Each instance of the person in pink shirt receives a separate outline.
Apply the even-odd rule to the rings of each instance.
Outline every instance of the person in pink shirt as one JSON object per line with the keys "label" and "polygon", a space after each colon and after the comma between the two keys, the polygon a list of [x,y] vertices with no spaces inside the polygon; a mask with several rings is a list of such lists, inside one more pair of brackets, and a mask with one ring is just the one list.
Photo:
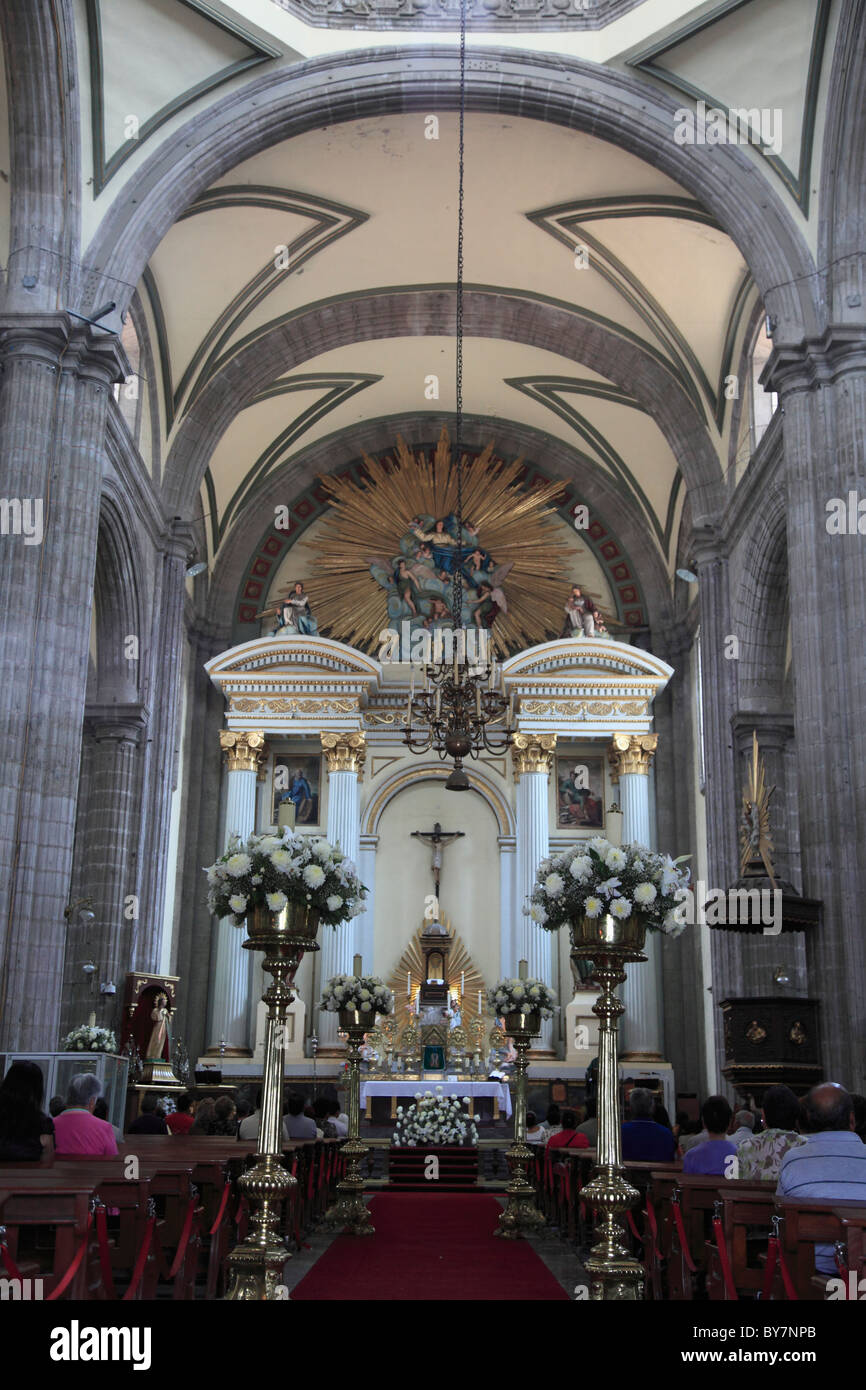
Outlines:
{"label": "person in pink shirt", "polygon": [[55,1119],[55,1150],[58,1156],[65,1154],[82,1154],[98,1156],[110,1156],[118,1154],[117,1145],[111,1124],[95,1117],[92,1112],[103,1088],[97,1077],[90,1072],[72,1076],[67,1096],[67,1108]]}

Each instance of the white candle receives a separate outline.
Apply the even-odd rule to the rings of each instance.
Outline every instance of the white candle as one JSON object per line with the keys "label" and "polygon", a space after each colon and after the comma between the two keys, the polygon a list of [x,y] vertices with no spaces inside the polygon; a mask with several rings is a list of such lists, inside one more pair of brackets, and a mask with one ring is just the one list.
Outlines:
{"label": "white candle", "polygon": [[356,954],[353,961],[353,972],[356,977],[360,977],[362,973],[362,955]]}
{"label": "white candle", "polygon": [[463,995],[465,987],[465,972],[461,970],[461,980],[460,989],[461,999]]}
{"label": "white candle", "polygon": [[527,979],[528,973],[528,963],[525,959],[519,960],[519,978],[523,980]]}
{"label": "white candle", "polygon": [[407,999],[411,999],[411,972],[407,972]]}
{"label": "white candle", "polygon": [[89,1016],[89,1026],[94,1027],[96,1024],[96,1016],[95,1012],[91,1012]]}
{"label": "white candle", "polygon": [[478,1008],[479,1016],[482,1012],[482,992],[479,988],[478,995]]}

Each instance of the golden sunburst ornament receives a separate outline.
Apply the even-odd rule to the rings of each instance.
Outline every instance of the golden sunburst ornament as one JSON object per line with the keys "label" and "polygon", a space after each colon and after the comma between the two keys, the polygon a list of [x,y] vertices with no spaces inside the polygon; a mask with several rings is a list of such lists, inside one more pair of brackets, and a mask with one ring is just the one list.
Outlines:
{"label": "golden sunburst ornament", "polygon": [[741,859],[740,866],[742,875],[754,876],[758,862],[762,863],[774,889],[776,885],[771,857],[774,847],[770,830],[769,805],[776,788],[766,789],[764,762],[760,757],[756,730],[753,730],[752,760],[748,783],[743,792],[740,824]]}
{"label": "golden sunburst ornament", "polygon": [[575,548],[555,539],[555,502],[563,492],[563,482],[549,482],[529,491],[521,490],[522,461],[506,463],[494,456],[492,442],[474,459],[464,457],[462,475],[462,527],[457,526],[457,484],[448,432],[444,427],[433,454],[413,450],[399,437],[394,454],[382,461],[364,455],[363,480],[334,476],[320,478],[333,507],[316,543],[315,576],[306,585],[321,630],[335,639],[368,650],[375,647],[384,628],[398,629],[407,620],[411,629],[453,626],[452,598],[455,567],[461,569],[464,625],[489,628],[499,651],[514,651],[558,634],[562,621],[563,583]]}

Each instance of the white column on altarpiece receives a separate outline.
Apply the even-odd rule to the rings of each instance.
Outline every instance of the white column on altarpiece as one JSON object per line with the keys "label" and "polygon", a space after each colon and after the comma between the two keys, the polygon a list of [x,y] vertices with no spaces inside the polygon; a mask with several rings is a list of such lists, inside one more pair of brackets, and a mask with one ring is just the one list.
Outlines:
{"label": "white column on altarpiece", "polygon": [[[515,884],[516,838],[512,836],[499,836],[500,861],[500,976],[505,977],[516,976],[523,942],[523,929],[522,916],[515,901]],[[489,985],[496,983],[490,980]]]}
{"label": "white column on altarpiece", "polygon": [[[223,1042],[228,1054],[251,1054],[249,1028],[249,1008],[251,968],[251,953],[243,949],[245,931],[224,918],[217,926],[216,970],[212,996],[209,1033],[210,1039],[209,1052],[218,1052]],[[220,737],[227,758],[225,840],[226,846],[235,834],[245,839],[256,827],[257,771],[265,746],[263,733],[222,731]]]}
{"label": "white column on altarpiece", "polygon": [[[517,733],[512,750],[517,777],[517,912],[521,914],[532,892],[539,862],[549,854],[549,776],[556,734],[529,735]],[[551,933],[538,926],[528,915],[523,915],[522,956],[528,961],[528,976],[540,979],[552,987],[554,975],[553,939]],[[538,1049],[551,1050],[552,1019],[542,1023],[542,1033],[534,1045]]]}
{"label": "white column on altarpiece", "polygon": [[[663,1055],[659,952],[656,932],[648,932],[645,950],[648,961],[628,966],[621,996],[626,1010],[622,1023],[622,1059],[661,1059]],[[649,772],[658,736],[654,735],[616,735],[613,741],[612,760],[619,769],[619,802],[623,817],[623,844],[634,843],[651,848],[650,781]]]}
{"label": "white column on altarpiece", "polygon": [[364,912],[354,920],[355,936],[355,951],[361,955],[364,973],[375,973],[376,965],[374,954],[374,914],[376,863],[378,836],[361,835],[357,861],[359,878],[368,890]]}
{"label": "white column on altarpiece", "polygon": [[[364,748],[364,735],[357,733],[330,733],[322,735],[322,744],[328,764],[328,790],[327,839],[358,865],[360,842],[360,800],[359,771],[363,764]],[[320,951],[318,977],[320,986],[333,975],[351,973],[357,938],[356,918],[335,928],[322,926],[319,933]],[[319,1040],[320,1049],[338,1047],[336,1014],[318,1010],[319,998],[314,998],[314,1024]],[[365,961],[364,968],[369,969],[372,963]]]}

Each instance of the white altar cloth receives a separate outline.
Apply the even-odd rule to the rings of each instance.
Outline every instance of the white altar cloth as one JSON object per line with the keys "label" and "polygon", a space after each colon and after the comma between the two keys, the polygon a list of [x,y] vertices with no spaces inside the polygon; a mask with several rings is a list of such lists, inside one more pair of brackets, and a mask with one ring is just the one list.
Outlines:
{"label": "white altar cloth", "polygon": [[436,1088],[441,1086],[443,1095],[493,1098],[498,1102],[501,1113],[510,1118],[512,1112],[510,1089],[507,1084],[490,1081],[479,1082],[465,1081],[448,1081],[443,1079],[435,1081],[400,1081],[396,1080],[360,1081],[360,1106],[365,1107],[368,1099],[382,1096],[414,1099],[416,1093],[436,1092]]}

